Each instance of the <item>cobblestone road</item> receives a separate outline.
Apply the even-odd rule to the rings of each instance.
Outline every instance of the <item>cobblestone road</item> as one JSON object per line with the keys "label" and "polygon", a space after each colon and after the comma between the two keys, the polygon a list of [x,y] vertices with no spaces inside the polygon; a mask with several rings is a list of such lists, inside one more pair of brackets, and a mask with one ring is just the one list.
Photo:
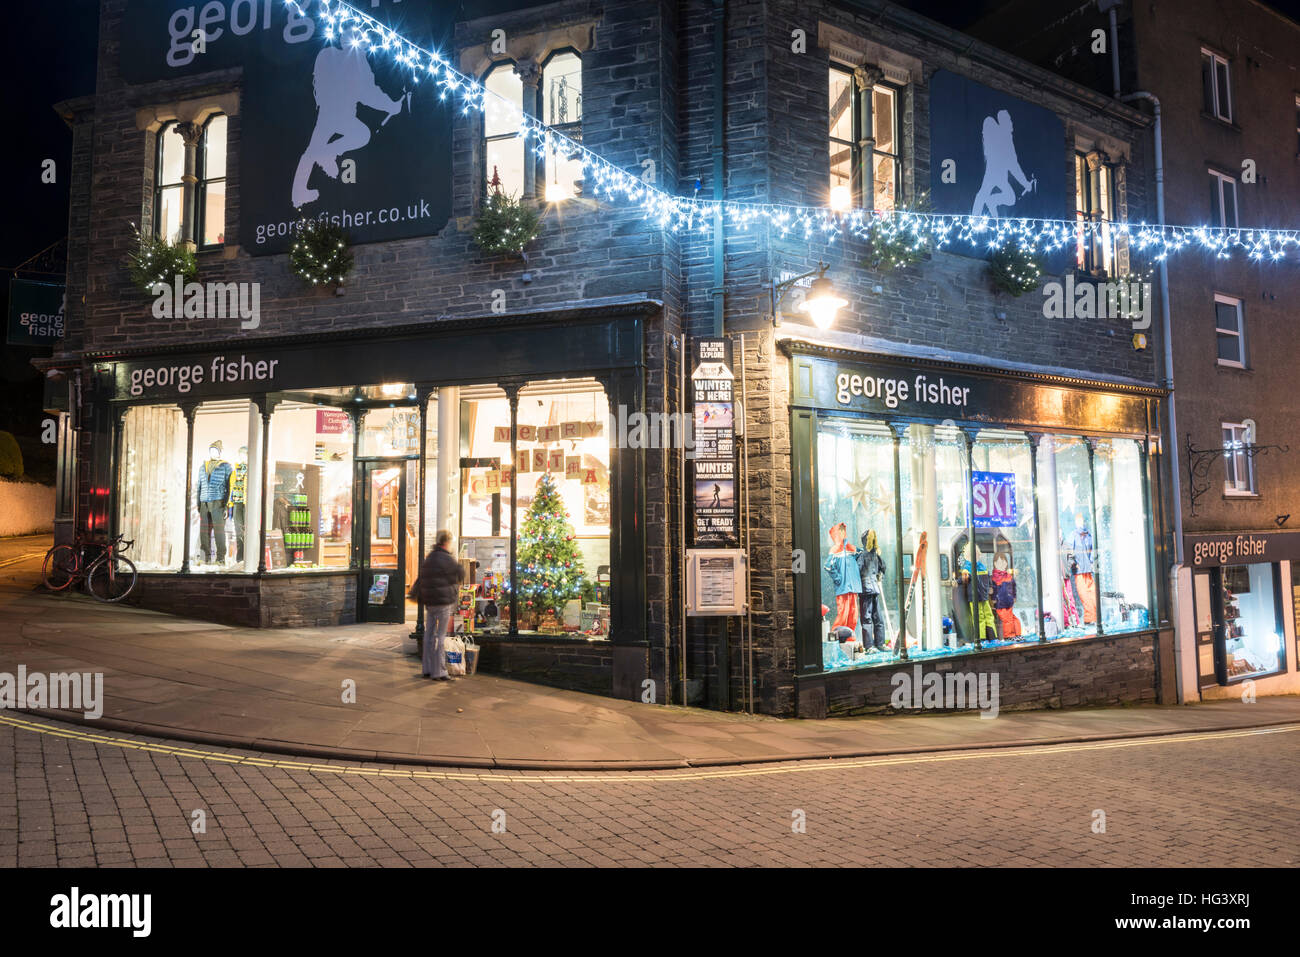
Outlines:
{"label": "cobblestone road", "polygon": [[[15,772],[0,775],[0,866],[625,865],[1068,865],[1095,866],[1176,865],[1295,866],[1300,823],[1295,781],[1300,780],[1300,727],[1268,732],[1230,732],[1093,744],[675,772],[577,773],[480,772],[324,763],[312,771],[307,760],[107,734],[12,714],[0,715],[0,766]],[[194,811],[203,811],[206,832],[193,833]],[[1105,814],[1105,833],[1093,833],[1098,811]]]}

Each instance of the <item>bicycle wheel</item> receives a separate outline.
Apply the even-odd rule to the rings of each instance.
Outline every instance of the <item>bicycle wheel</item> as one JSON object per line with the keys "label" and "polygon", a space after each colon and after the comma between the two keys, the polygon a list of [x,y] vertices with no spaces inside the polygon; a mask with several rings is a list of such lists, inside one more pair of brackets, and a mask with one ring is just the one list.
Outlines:
{"label": "bicycle wheel", "polygon": [[77,550],[65,544],[55,546],[48,551],[44,560],[42,575],[45,586],[52,591],[60,591],[67,588],[78,576],[80,568],[79,556]]}
{"label": "bicycle wheel", "polygon": [[91,567],[87,580],[87,589],[96,599],[106,602],[114,602],[119,601],[129,595],[136,583],[137,573],[135,566],[130,560],[119,556],[108,559],[104,559]]}

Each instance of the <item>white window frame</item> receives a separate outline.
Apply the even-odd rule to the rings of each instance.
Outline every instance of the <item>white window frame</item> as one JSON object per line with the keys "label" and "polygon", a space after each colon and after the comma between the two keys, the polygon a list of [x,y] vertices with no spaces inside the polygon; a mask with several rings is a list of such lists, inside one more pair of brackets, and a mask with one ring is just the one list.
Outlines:
{"label": "white window frame", "polygon": [[[828,155],[832,146],[842,146],[849,151],[851,169],[849,186],[854,207],[874,208],[875,196],[867,197],[863,173],[868,168],[872,173],[873,185],[876,157],[892,160],[893,174],[892,192],[895,210],[900,205],[903,180],[903,150],[901,122],[904,86],[895,84],[889,76],[873,85],[869,92],[859,89],[853,67],[832,58],[829,64],[828,78],[831,73],[839,73],[847,78],[849,94],[848,112],[851,118],[851,132],[849,141],[833,137],[827,132]],[[869,157],[864,158],[861,143],[863,138],[861,110],[863,95],[873,96],[878,92],[886,95],[890,98],[891,120],[893,132],[893,151],[876,148],[878,124],[877,113],[872,102],[872,126],[871,137],[873,144]],[[829,182],[831,191],[837,186],[832,172]],[[828,110],[833,104],[828,101]]]}
{"label": "white window frame", "polygon": [[[1217,225],[1235,229],[1239,228],[1239,197],[1236,177],[1209,167],[1208,172],[1216,182],[1211,186],[1216,190],[1217,198]],[[1231,223],[1226,221],[1225,188],[1226,183],[1230,183],[1233,195],[1233,219]],[[1211,213],[1212,217],[1216,216],[1216,211],[1212,209]]]}
{"label": "white window frame", "polygon": [[[1243,369],[1247,368],[1246,357],[1247,359],[1243,301],[1239,298],[1216,293],[1214,297],[1215,309],[1215,327],[1216,337],[1215,344],[1216,360],[1218,365],[1234,368]],[[1218,354],[1218,339],[1219,335],[1233,335],[1237,337],[1239,361],[1221,358]],[[1225,329],[1219,326],[1217,318],[1219,304],[1235,306],[1237,314],[1237,330]]]}
{"label": "white window frame", "polygon": [[[1245,449],[1249,448],[1245,441],[1246,427],[1244,423],[1222,422],[1221,426],[1222,432],[1231,434],[1231,439],[1224,435],[1223,441],[1225,469],[1224,496],[1258,496],[1253,458]],[[1246,485],[1242,488],[1240,472],[1245,469]]]}
{"label": "white window frame", "polygon": [[[1096,151],[1075,148],[1076,220],[1078,227],[1076,243],[1076,268],[1091,275],[1112,277],[1118,274],[1116,232],[1111,228],[1117,220],[1117,193],[1115,181],[1115,164],[1106,162],[1104,157],[1099,157],[1096,170],[1091,168],[1090,158]],[[1084,224],[1088,222],[1099,224],[1101,229],[1090,236],[1085,236]]]}
{"label": "white window frame", "polygon": [[[1202,60],[1209,59],[1211,71],[1211,102],[1209,111],[1215,118],[1228,123],[1233,123],[1232,106],[1232,91],[1231,68],[1228,59],[1208,48],[1202,47],[1200,52]],[[1222,65],[1227,88],[1227,104],[1220,103],[1218,76],[1218,69]]]}
{"label": "white window frame", "polygon": [[[496,142],[509,142],[519,137],[517,130],[489,135],[487,130],[488,110],[484,109],[481,130],[483,181],[482,197],[486,200],[492,193],[492,185],[493,171],[488,149],[489,145]],[[518,63],[512,59],[501,59],[493,62],[481,76],[480,82],[485,89],[495,71],[502,70],[510,74],[519,85],[520,103],[518,110],[520,118],[524,116],[523,99],[523,80],[517,75]],[[523,147],[523,165],[521,169],[521,178],[513,191],[508,183],[502,182],[502,192],[517,199],[524,197],[528,179],[527,168],[530,161],[531,148],[526,142]],[[484,100],[495,96],[490,92],[485,94]]]}

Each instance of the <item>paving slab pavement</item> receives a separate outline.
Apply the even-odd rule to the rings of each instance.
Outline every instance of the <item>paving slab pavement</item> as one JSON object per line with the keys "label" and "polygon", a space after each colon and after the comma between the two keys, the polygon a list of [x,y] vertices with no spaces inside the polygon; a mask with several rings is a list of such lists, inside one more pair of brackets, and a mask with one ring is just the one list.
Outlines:
{"label": "paving slab pavement", "polygon": [[[802,720],[732,714],[611,699],[482,674],[449,683],[432,683],[419,676],[419,661],[401,651],[408,626],[362,625],[331,628],[261,629],[234,628],[34,589],[31,561],[0,568],[0,672],[92,671],[104,673],[103,717],[87,725],[203,743],[350,760],[493,768],[648,769],[1046,744],[1300,723],[1300,696],[1264,697],[1255,703],[1217,702],[1189,706],[1096,708],[1004,713],[991,721],[973,713]],[[33,712],[66,720],[85,720],[79,713],[46,709]],[[343,703],[346,680],[356,683],[356,703]]]}

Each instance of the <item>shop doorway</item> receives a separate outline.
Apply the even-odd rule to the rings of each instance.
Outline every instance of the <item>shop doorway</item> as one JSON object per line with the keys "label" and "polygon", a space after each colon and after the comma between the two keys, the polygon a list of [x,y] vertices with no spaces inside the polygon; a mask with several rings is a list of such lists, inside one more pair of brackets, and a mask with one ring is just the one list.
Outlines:
{"label": "shop doorway", "polygon": [[408,462],[403,459],[381,459],[362,462],[360,543],[361,559],[360,591],[358,596],[359,620],[370,622],[401,623],[405,621],[409,541],[407,526],[407,480]]}

